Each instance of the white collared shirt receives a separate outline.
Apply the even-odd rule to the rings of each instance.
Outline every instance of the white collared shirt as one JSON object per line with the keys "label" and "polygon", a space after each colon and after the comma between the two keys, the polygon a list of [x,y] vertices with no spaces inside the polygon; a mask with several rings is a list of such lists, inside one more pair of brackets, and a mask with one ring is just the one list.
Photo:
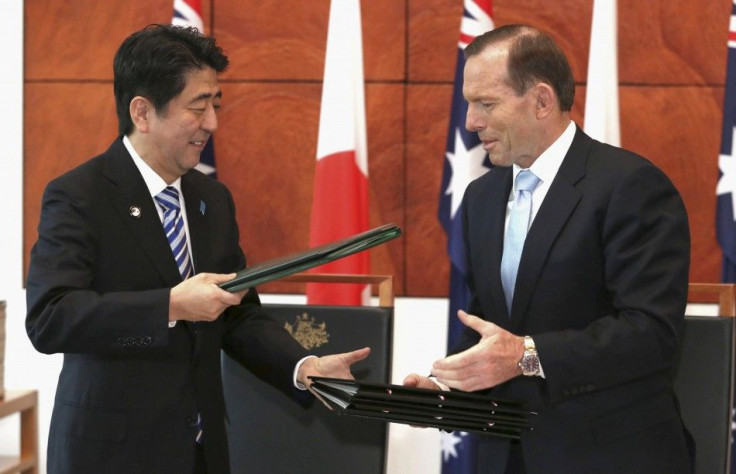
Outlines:
{"label": "white collared shirt", "polygon": [[[155,201],[155,197],[168,186],[176,188],[179,193],[180,214],[186,234],[187,242],[191,242],[188,226],[186,207],[182,194],[181,187],[181,177],[178,177],[172,184],[167,184],[162,177],[157,174],[140,156],[133,147],[128,137],[124,136],[122,141],[132,158],[134,163],[141,174],[148,189],[162,225],[163,225],[163,211]],[[191,244],[187,246],[192,269],[194,275],[195,264],[191,250]],[[169,321],[168,326],[171,328],[175,327],[177,321]]]}
{"label": "white collared shirt", "polygon": [[[163,212],[155,201],[155,197],[168,186],[174,186],[179,192],[180,198],[181,214],[188,242],[191,242],[188,226],[185,203],[181,191],[181,177],[177,178],[173,183],[167,184],[140,156],[135,150],[127,136],[123,136],[123,143],[128,151],[145,182],[158,213],[160,219],[163,225]],[[292,374],[293,385],[300,390],[306,390],[306,387],[297,382],[297,377],[298,371],[302,364],[308,359],[317,356],[310,355],[298,361]],[[189,245],[190,261],[194,270],[194,262],[190,247]],[[169,321],[169,328],[175,327],[177,321]]]}
{"label": "white collared shirt", "polygon": [[[574,121],[571,121],[565,130],[555,142],[540,155],[528,169],[540,179],[540,183],[532,193],[532,203],[531,218],[530,222],[533,222],[542,203],[545,198],[566,154],[569,150],[575,134],[576,128]],[[506,228],[509,222],[510,214],[516,192],[516,176],[523,170],[518,164],[513,164],[512,188],[507,207],[505,222]]]}
{"label": "white collared shirt", "polygon": [[[576,130],[575,122],[571,121],[557,140],[538,157],[528,169],[540,179],[540,184],[532,191],[532,204],[530,226],[534,219],[554,180],[565,157],[571,146]],[[516,177],[523,169],[516,164],[513,165],[512,188],[507,207],[505,221],[505,226],[507,227],[510,219],[510,215],[516,193]],[[540,355],[540,369],[539,376],[545,378]]]}

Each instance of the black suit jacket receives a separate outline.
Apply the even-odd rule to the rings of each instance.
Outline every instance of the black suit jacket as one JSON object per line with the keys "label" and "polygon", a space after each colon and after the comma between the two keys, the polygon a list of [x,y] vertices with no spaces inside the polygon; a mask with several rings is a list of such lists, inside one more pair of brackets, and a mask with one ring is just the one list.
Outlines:
{"label": "black suit jacket", "polygon": [[[683,325],[687,294],[690,248],[688,220],[681,197],[666,176],[651,163],[635,154],[592,140],[578,128],[570,148],[530,228],[521,259],[510,317],[507,310],[500,277],[506,207],[512,184],[512,168],[494,168],[467,188],[464,205],[464,226],[472,295],[470,311],[519,335],[533,335],[546,378],[520,376],[490,390],[495,397],[524,400],[538,414],[521,440],[527,470],[532,473],[666,473],[687,472],[690,465],[683,427],[672,388],[671,369]],[[509,443],[485,437],[481,472],[503,473]],[[479,335],[467,329],[456,352],[476,344]]]}
{"label": "black suit jacket", "polygon": [[[34,346],[43,353],[65,353],[49,434],[48,473],[189,473],[194,465],[196,416],[201,413],[204,430],[204,448],[210,473],[229,473],[225,423],[226,415],[221,378],[220,355],[222,349],[269,382],[293,394],[292,375],[296,363],[306,352],[262,311],[256,291],[250,291],[239,306],[231,307],[211,323],[180,323],[168,329],[169,292],[181,279],[150,193],[120,138],[106,152],[50,182],[44,193],[38,239],[33,248],[27,282],[27,332]],[[241,249],[232,198],[224,185],[193,170],[182,176],[182,192],[186,205],[194,265],[197,272],[230,273],[244,268],[246,261]]]}

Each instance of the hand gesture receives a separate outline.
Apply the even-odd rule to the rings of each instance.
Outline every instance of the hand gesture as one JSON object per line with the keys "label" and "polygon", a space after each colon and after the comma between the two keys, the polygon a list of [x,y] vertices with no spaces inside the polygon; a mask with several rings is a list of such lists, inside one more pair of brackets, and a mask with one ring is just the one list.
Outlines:
{"label": "hand gesture", "polygon": [[328,355],[320,357],[312,357],[304,361],[299,368],[297,375],[297,381],[305,386],[330,409],[332,408],[320,398],[311,388],[312,382],[308,377],[313,376],[348,379],[353,380],[354,378],[350,370],[351,365],[364,359],[370,354],[370,348],[367,347],[350,352]]}
{"label": "hand gesture", "polygon": [[431,372],[440,382],[454,388],[466,391],[475,391],[489,388],[495,386],[521,374],[521,369],[517,366],[524,352],[523,338],[515,335],[494,324],[460,310],[458,316],[462,323],[479,333],[481,337],[480,341],[473,347],[435,362]]}
{"label": "hand gesture", "polygon": [[407,387],[416,388],[422,388],[426,389],[439,390],[441,387],[430,378],[413,373],[405,377],[403,381],[403,385]]}

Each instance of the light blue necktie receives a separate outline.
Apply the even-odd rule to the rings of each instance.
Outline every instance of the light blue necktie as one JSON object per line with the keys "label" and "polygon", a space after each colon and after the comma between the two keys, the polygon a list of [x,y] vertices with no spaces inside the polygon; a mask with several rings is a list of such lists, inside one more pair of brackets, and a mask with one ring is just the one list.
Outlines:
{"label": "light blue necktie", "polygon": [[175,258],[178,268],[183,280],[191,276],[192,272],[192,267],[189,254],[185,230],[180,214],[179,192],[175,187],[169,186],[154,197],[156,201],[163,210],[163,225],[166,236]]}
{"label": "light blue necktie", "polygon": [[[183,280],[192,276],[193,270],[189,255],[186,234],[180,212],[179,192],[175,187],[169,186],[154,197],[156,201],[163,211],[163,225],[165,233]],[[201,415],[198,412],[196,423],[197,430],[195,440],[197,444],[201,444],[203,433]]]}
{"label": "light blue necktie", "polygon": [[514,202],[511,209],[509,221],[505,236],[501,266],[501,277],[509,315],[510,315],[517,274],[524,243],[531,220],[532,198],[532,193],[539,184],[541,180],[529,170],[523,170],[516,176],[516,193]]}

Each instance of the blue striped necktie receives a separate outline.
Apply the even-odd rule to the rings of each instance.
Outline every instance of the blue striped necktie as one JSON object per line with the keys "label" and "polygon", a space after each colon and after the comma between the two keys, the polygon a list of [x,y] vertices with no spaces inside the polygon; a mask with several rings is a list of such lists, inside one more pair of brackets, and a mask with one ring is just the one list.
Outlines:
{"label": "blue striped necktie", "polygon": [[[163,211],[163,225],[165,233],[178,267],[183,281],[192,276],[193,268],[190,259],[186,235],[180,211],[179,191],[174,187],[168,186],[154,198]],[[203,433],[201,415],[198,412],[196,423],[197,430],[195,440],[196,444],[201,444]]]}
{"label": "blue striped necktie", "polygon": [[511,314],[511,308],[517,275],[524,243],[531,220],[532,198],[532,193],[539,184],[541,180],[529,170],[523,170],[516,176],[516,195],[510,214],[509,223],[505,235],[501,267],[501,276],[509,317]]}
{"label": "blue striped necktie", "polygon": [[192,275],[192,269],[187,242],[186,234],[181,216],[180,209],[179,192],[175,187],[169,186],[154,197],[156,201],[163,211],[163,225],[166,236],[176,261],[178,268],[183,280],[186,279]]}

